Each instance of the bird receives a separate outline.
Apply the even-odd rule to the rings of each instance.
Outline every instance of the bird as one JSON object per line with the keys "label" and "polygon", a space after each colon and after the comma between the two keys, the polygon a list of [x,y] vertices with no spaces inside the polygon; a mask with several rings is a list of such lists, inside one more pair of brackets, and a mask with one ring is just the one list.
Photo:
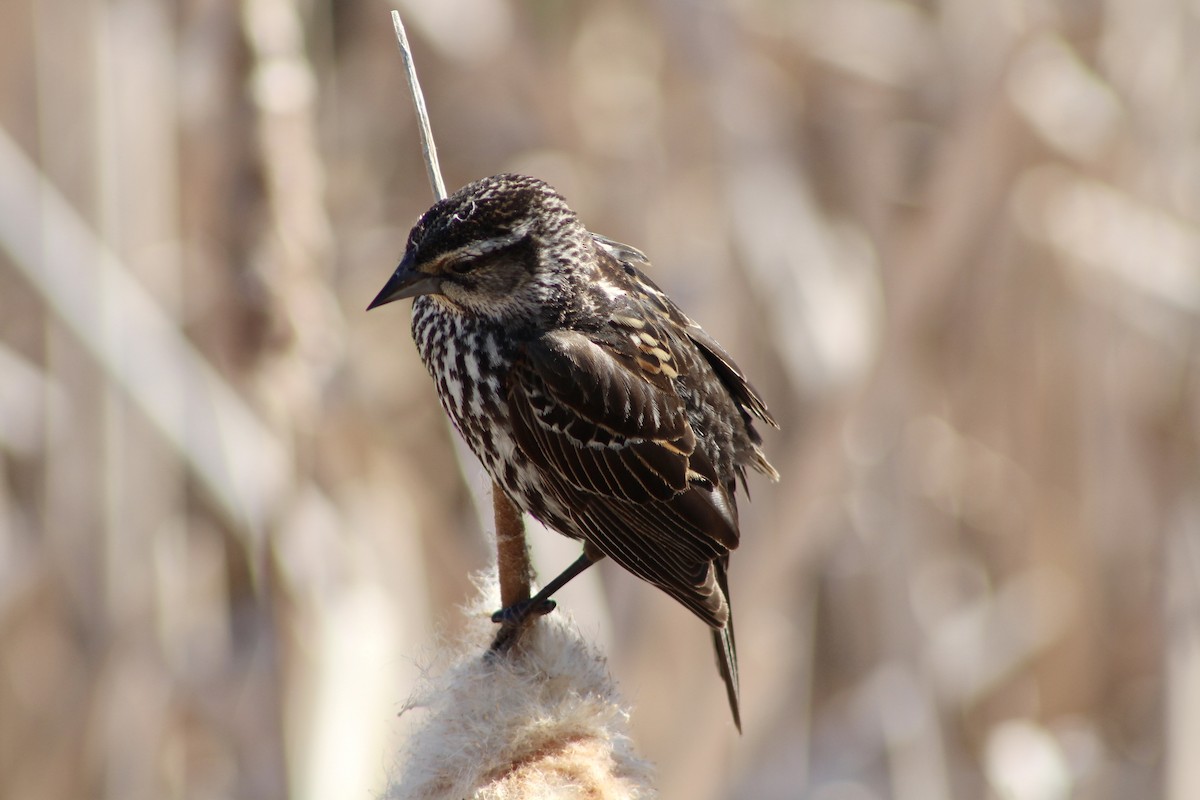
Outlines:
{"label": "bird", "polygon": [[557,532],[583,542],[583,555],[522,606],[497,612],[497,622],[554,608],[549,595],[604,556],[674,598],[708,625],[735,725],[741,731],[740,691],[728,576],[729,559],[740,538],[736,496],[739,481],[746,492],[747,467],[778,481],[778,473],[765,456],[756,420],[778,428],[765,402],[724,348],[688,316],[646,275],[650,260],[638,249],[590,232],[558,191],[539,178],[502,173],[475,181],[429,207],[411,230],[401,261],[367,310],[412,297],[412,336],[447,415],[497,486],[522,510]]}

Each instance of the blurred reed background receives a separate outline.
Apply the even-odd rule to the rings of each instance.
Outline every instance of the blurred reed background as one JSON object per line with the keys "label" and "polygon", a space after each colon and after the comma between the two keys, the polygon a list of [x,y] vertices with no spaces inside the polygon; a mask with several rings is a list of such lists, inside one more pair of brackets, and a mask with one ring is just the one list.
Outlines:
{"label": "blurred reed background", "polygon": [[[1200,798],[1200,328],[1200,8],[1194,0],[862,0],[612,1],[416,0],[403,4],[450,188],[503,169],[530,172],[556,183],[592,228],[647,251],[657,279],[741,361],[784,425],[767,443],[783,483],[753,482],[733,573],[747,733],[735,736],[703,626],[663,595],[606,565],[564,592],[562,605],[609,654],[643,754],[657,763],[663,798],[906,799]],[[0,798],[366,798],[378,793],[419,710],[397,715],[439,637],[455,634],[472,572],[491,560],[483,473],[456,448],[410,340],[406,303],[364,315],[430,198],[386,3],[308,0],[7,0],[0,9]],[[544,578],[575,556],[573,543],[531,530]]]}

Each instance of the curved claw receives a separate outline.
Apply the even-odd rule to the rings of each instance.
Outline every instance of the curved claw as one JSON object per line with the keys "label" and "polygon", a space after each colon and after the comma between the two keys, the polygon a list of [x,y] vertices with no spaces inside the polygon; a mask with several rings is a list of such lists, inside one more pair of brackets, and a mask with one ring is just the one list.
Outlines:
{"label": "curved claw", "polygon": [[490,619],[495,623],[514,625],[519,624],[531,615],[541,616],[549,613],[555,609],[556,601],[548,599],[542,601],[535,606],[533,600],[526,600],[495,612]]}

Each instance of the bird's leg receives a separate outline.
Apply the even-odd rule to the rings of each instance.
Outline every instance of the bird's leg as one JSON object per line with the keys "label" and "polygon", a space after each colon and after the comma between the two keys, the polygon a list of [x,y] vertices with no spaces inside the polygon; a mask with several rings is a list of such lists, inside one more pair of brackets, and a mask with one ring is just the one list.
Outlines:
{"label": "bird's leg", "polygon": [[495,612],[492,617],[493,622],[513,626],[519,626],[531,615],[544,615],[553,610],[557,604],[549,598],[575,577],[592,565],[596,560],[589,555],[586,547],[584,553],[561,573],[547,584],[532,597]]}

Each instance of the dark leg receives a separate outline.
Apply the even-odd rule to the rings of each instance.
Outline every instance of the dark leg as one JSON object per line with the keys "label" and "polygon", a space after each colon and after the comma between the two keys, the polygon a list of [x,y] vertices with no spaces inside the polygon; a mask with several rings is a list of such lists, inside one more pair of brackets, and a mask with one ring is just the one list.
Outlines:
{"label": "dark leg", "polygon": [[556,604],[550,597],[570,581],[594,563],[594,559],[589,557],[586,549],[581,556],[531,598],[495,612],[492,617],[493,622],[518,627],[530,614],[543,615],[553,610]]}

